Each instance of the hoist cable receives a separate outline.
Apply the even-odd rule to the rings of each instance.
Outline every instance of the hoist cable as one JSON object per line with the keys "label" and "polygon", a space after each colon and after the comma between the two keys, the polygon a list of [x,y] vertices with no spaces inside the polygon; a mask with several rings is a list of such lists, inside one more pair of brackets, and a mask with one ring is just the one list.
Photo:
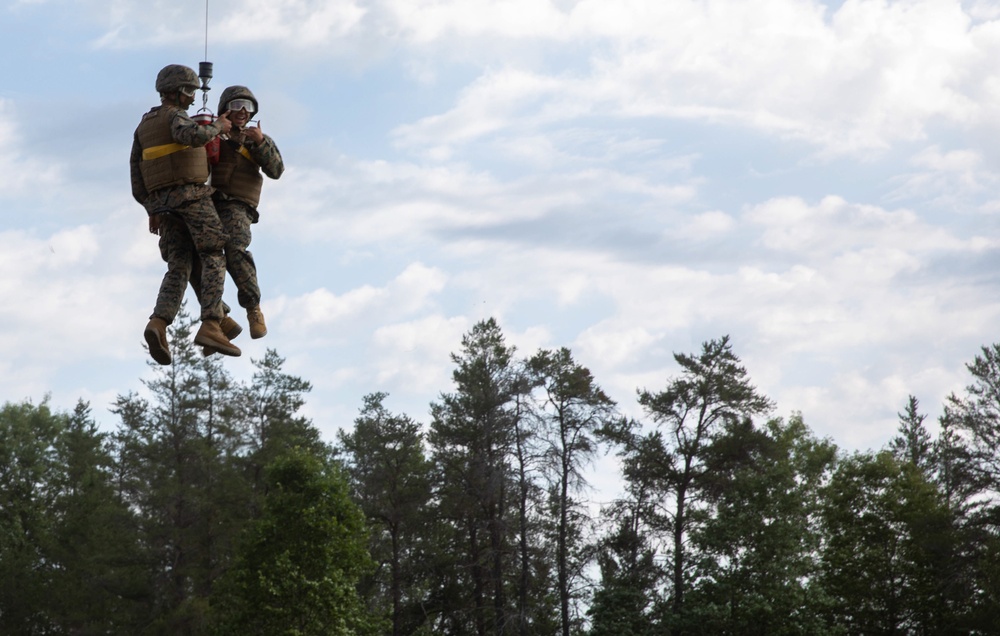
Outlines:
{"label": "hoist cable", "polygon": [[205,5],[205,59],[208,60],[208,39],[209,17],[209,0],[206,0]]}
{"label": "hoist cable", "polygon": [[[208,64],[208,41],[209,19],[209,0],[205,0],[205,32],[204,59],[205,61],[202,66],[201,72],[204,73],[204,65]],[[203,110],[207,110],[208,94],[208,80],[203,77],[202,80],[203,84],[202,88],[203,96]],[[209,70],[209,79],[211,76],[211,71]]]}

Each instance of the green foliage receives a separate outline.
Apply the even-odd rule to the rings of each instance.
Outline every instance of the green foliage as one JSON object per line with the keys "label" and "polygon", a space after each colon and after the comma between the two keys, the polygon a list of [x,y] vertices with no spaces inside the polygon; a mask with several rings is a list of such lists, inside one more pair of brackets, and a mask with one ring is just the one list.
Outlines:
{"label": "green foliage", "polygon": [[28,403],[6,405],[0,411],[0,633],[23,634],[72,633],[104,633],[137,623],[141,606],[134,601],[148,591],[134,562],[138,550],[136,528],[127,506],[117,497],[113,487],[112,461],[105,444],[105,435],[98,431],[86,404],[79,403],[72,415],[53,414],[45,403],[37,407]]}
{"label": "green foliage", "polygon": [[896,457],[902,461],[909,461],[915,466],[925,470],[930,468],[933,460],[932,455],[932,442],[930,434],[924,424],[925,416],[919,412],[919,402],[916,397],[910,395],[904,413],[899,414],[899,426],[897,436],[890,440],[889,447]]}
{"label": "green foliage", "polygon": [[47,589],[48,596],[56,600],[58,621],[65,631],[90,634],[115,632],[124,626],[141,624],[142,619],[140,598],[150,593],[141,568],[137,566],[141,559],[140,537],[134,517],[114,488],[112,458],[105,433],[101,432],[91,417],[89,406],[80,402],[67,421],[67,426],[55,443],[55,456],[60,468],[56,482],[57,494],[49,514],[55,521],[48,559],[57,564]]}
{"label": "green foliage", "polygon": [[947,569],[950,538],[947,508],[937,488],[910,462],[900,463],[888,451],[875,454],[857,454],[842,460],[825,492],[822,520],[827,544],[823,553],[823,585],[832,600],[832,623],[843,626],[851,633],[890,633],[943,634],[954,622],[944,601],[940,573]]}
{"label": "green foliage", "polygon": [[[310,383],[282,372],[284,360],[268,349],[249,383],[234,382],[219,356],[203,357],[190,343],[192,320],[183,315],[170,331],[175,364],[154,367],[143,394],[120,395],[112,409],[118,425],[102,431],[83,402],[67,415],[27,402],[0,406],[0,634],[140,634],[150,636],[365,634],[475,636],[582,634],[609,636],[801,634],[993,634],[1000,612],[1000,345],[986,346],[968,367],[972,379],[962,394],[948,396],[936,439],[911,395],[886,450],[839,456],[831,441],[814,439],[800,415],[757,424],[773,405],[755,389],[727,337],[705,343],[698,355],[674,355],[680,371],[661,391],[637,393],[649,423],[616,417],[614,404],[565,347],[518,358],[494,319],[478,323],[464,337],[455,361],[453,389],[432,405],[429,428],[385,408],[383,392],[367,395],[352,431],[339,434],[338,456],[300,412]],[[603,443],[617,448],[623,493],[593,520],[587,498],[589,470]],[[595,567],[600,577],[593,587],[585,573]]]}
{"label": "green foliage", "polygon": [[333,465],[325,466],[313,455],[295,449],[268,465],[266,482],[268,489],[261,517],[250,524],[232,566],[219,584],[217,630],[218,634],[242,634],[268,636],[350,636],[377,632],[378,624],[370,618],[357,595],[355,584],[370,568],[363,514],[350,499],[346,483]]}
{"label": "green foliage", "polygon": [[597,561],[600,571],[601,585],[595,593],[588,613],[591,623],[590,636],[651,636],[655,633],[651,611],[654,603],[656,586],[664,574],[655,562],[656,555],[654,550],[649,544],[649,539],[641,531],[641,522],[634,508],[626,512],[612,515],[617,525],[614,531],[601,541],[597,553]]}
{"label": "green foliage", "polygon": [[431,466],[424,453],[423,438],[419,425],[408,417],[392,415],[384,406],[385,393],[367,395],[352,434],[340,432],[339,436],[354,497],[367,517],[371,530],[371,555],[380,566],[366,584],[366,598],[378,614],[390,617],[393,635],[411,633],[426,621],[422,607],[430,580],[422,562],[432,549],[428,527],[432,522],[429,507],[431,500]]}
{"label": "green foliage", "polygon": [[449,562],[439,584],[453,593],[437,595],[440,614],[448,614],[448,631],[458,633],[491,631],[498,634],[508,622],[508,594],[514,524],[510,522],[513,511],[512,451],[517,441],[517,397],[523,386],[514,357],[514,348],[507,346],[498,324],[492,319],[477,324],[462,339],[462,355],[453,355],[455,391],[441,396],[441,402],[431,405],[432,420],[428,437],[436,470],[435,486],[441,520],[448,524],[438,549],[443,562]]}
{"label": "green foliage", "polygon": [[579,629],[578,604],[580,600],[585,567],[591,561],[590,546],[582,539],[589,527],[589,516],[583,505],[576,497],[588,485],[582,470],[592,462],[598,451],[597,432],[616,419],[615,404],[596,383],[589,370],[574,361],[569,349],[563,348],[556,351],[540,350],[526,364],[535,386],[539,387],[539,405],[535,412],[539,422],[537,428],[542,445],[542,469],[550,488],[550,509],[555,521],[552,536],[554,550],[557,590],[559,599],[561,632],[565,636]]}
{"label": "green foliage", "polygon": [[713,512],[691,535],[700,556],[687,610],[688,626],[694,633],[762,635],[829,634],[829,627],[822,621],[823,593],[814,583],[819,571],[817,557],[821,548],[819,526],[815,523],[820,507],[820,489],[825,486],[836,459],[834,445],[813,439],[798,414],[787,423],[773,419],[762,429],[755,429],[748,420],[732,423],[714,438],[706,454],[713,486],[710,490]]}
{"label": "green foliage", "polygon": [[685,596],[697,576],[697,567],[702,555],[693,553],[690,538],[712,515],[712,498],[719,494],[719,481],[715,469],[721,460],[730,469],[748,461],[748,455],[722,458],[718,441],[725,431],[742,425],[752,417],[764,414],[773,408],[771,401],[756,391],[727,337],[704,344],[700,355],[674,354],[682,372],[660,392],[639,391],[639,402],[660,429],[640,439],[632,438],[633,447],[624,449],[633,473],[642,473],[642,482],[656,488],[651,496],[671,499],[672,507],[664,509],[659,518],[666,522],[656,530],[665,532],[670,548],[670,610],[665,620],[672,629],[680,630],[691,621],[689,608],[685,604]]}
{"label": "green foliage", "polygon": [[7,404],[0,408],[0,634],[42,634],[53,628],[50,601],[45,591],[54,566],[46,558],[53,531],[53,521],[47,514],[57,495],[55,484],[59,472],[54,447],[66,424],[66,418],[52,413],[45,402],[38,406],[26,402],[19,404]]}

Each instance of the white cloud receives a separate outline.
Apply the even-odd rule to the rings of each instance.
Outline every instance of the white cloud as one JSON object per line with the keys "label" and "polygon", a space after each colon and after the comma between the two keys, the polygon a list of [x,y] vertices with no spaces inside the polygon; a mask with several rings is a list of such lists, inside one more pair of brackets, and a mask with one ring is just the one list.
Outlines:
{"label": "white cloud", "polygon": [[[353,64],[386,59],[372,47],[401,46],[400,59],[428,82],[437,76],[435,61],[461,64],[479,72],[449,110],[397,128],[397,142],[438,161],[450,159],[458,146],[507,131],[537,139],[539,128],[595,116],[687,119],[748,128],[781,138],[805,142],[825,153],[870,156],[900,143],[926,140],[929,125],[938,120],[963,128],[990,126],[1000,101],[1000,78],[992,63],[998,54],[996,13],[980,2],[965,9],[959,0],[854,0],[832,10],[817,0],[721,1],[717,2],[630,0],[615,3],[587,0],[568,4],[537,0],[385,0],[362,4],[352,0],[252,0],[213,8],[211,38],[219,46],[264,44],[312,63],[331,55]],[[145,3],[115,2],[97,46],[141,48],[204,38],[200,17],[164,0]]]}
{"label": "white cloud", "polygon": [[894,176],[893,182],[899,185],[887,196],[891,200],[926,198],[939,205],[955,208],[975,208],[977,195],[991,192],[997,184],[997,178],[991,168],[984,160],[983,153],[977,149],[944,150],[937,145],[932,145],[915,154],[910,161],[915,171]]}
{"label": "white cloud", "polygon": [[728,233],[736,227],[736,222],[734,218],[725,212],[716,210],[697,214],[689,220],[681,230],[683,234],[696,238]]}
{"label": "white cloud", "polygon": [[60,166],[41,161],[27,154],[28,149],[24,148],[20,133],[17,128],[18,114],[14,101],[0,97],[0,145],[5,150],[0,156],[0,200],[29,195],[35,195],[59,184],[62,180]]}
{"label": "white cloud", "polygon": [[462,334],[472,326],[462,317],[449,317],[433,314],[416,320],[399,323],[390,323],[376,329],[371,337],[375,350],[377,371],[375,379],[379,385],[404,386],[409,391],[428,393],[444,390],[450,385],[450,374],[446,363],[451,352],[458,350]]}
{"label": "white cloud", "polygon": [[208,35],[213,46],[275,41],[295,48],[327,45],[357,29],[367,11],[353,0],[246,0],[200,5],[194,13],[191,7],[164,0],[116,0],[108,10],[102,2],[93,12],[92,18],[99,18],[105,31],[92,42],[96,49],[139,49],[187,42],[192,43],[203,42],[206,35],[206,7],[208,11]]}
{"label": "white cloud", "polygon": [[[464,90],[452,110],[397,130],[401,144],[426,144],[432,157],[448,158],[451,146],[514,128],[526,134],[540,126],[595,115],[692,119],[747,127],[785,138],[804,141],[832,154],[881,152],[897,142],[925,139],[929,123],[937,117],[963,127],[986,125],[1000,98],[989,86],[997,85],[996,72],[983,63],[996,57],[992,23],[974,25],[959,3],[934,0],[889,3],[872,0],[845,3],[831,15],[822,3],[797,0],[771,0],[763,3],[725,2],[652,3],[638,0],[619,3],[579,2],[566,14],[536,23],[552,27],[532,32],[538,38],[558,42],[571,32],[575,42],[593,42],[587,72],[549,67],[542,63],[501,68],[484,58],[484,73]],[[436,2],[439,11],[423,17],[417,41],[455,37],[509,39],[510,48],[524,47],[521,34],[511,34],[486,11],[474,28],[462,18],[463,10]]]}
{"label": "white cloud", "polygon": [[[301,64],[323,81],[281,81],[270,110],[288,166],[285,177],[265,186],[266,215],[255,231],[255,253],[271,283],[264,307],[272,331],[264,343],[246,342],[244,357],[226,364],[240,370],[267,345],[289,356],[289,368],[315,384],[309,407],[327,422],[348,422],[364,391],[389,390],[422,415],[428,396],[450,388],[450,353],[458,350],[462,333],[480,318],[497,315],[523,354],[542,346],[568,346],[625,408],[634,409],[635,387],[659,388],[674,370],[673,351],[695,352],[702,340],[730,333],[753,378],[779,402],[780,411],[802,410],[808,423],[846,443],[864,443],[886,433],[909,390],[929,408],[962,377],[961,363],[992,333],[1000,313],[990,260],[998,245],[991,226],[954,220],[997,205],[993,115],[1000,103],[998,26],[993,5],[943,0],[849,0],[834,10],[811,0],[500,2],[341,2],[252,0],[244,4],[212,2],[213,46]],[[165,266],[128,193],[124,159],[133,124],[121,124],[121,171],[101,182],[75,165],[54,164],[23,138],[49,142],[45,128],[27,120],[18,100],[0,99],[0,185],[11,228],[0,232],[0,289],[11,301],[0,312],[0,381],[9,394],[40,395],[62,373],[75,375],[73,390],[107,399],[109,387],[67,369],[121,362],[118,386],[144,366],[140,335]],[[99,47],[128,48],[150,69],[172,50],[201,51],[202,17],[174,3],[121,1],[89,9],[106,34]],[[874,171],[847,177],[815,167],[815,152],[865,158]],[[748,176],[737,167],[748,154],[775,168]],[[342,59],[379,72],[349,77],[336,68]],[[99,64],[104,54],[81,50],[82,64]],[[421,73],[421,86],[399,77],[406,68]],[[66,146],[93,148],[75,131]],[[57,334],[39,347],[35,333]]]}
{"label": "white cloud", "polygon": [[359,321],[373,321],[366,324],[406,317],[425,310],[434,305],[434,297],[443,290],[446,278],[443,272],[414,262],[384,287],[365,285],[338,295],[322,287],[295,298],[280,297],[274,300],[274,318],[282,324],[283,328],[293,333],[315,333],[319,331],[336,332],[351,324],[357,326]]}
{"label": "white cloud", "polygon": [[877,258],[879,250],[905,249],[909,251],[928,252],[973,247],[973,243],[963,244],[959,238],[951,235],[945,228],[929,225],[911,210],[888,211],[874,205],[852,204],[836,196],[826,196],[815,207],[796,197],[782,197],[751,207],[745,214],[746,219],[762,228],[761,238],[763,245],[770,249],[799,254],[808,259],[842,254],[853,251],[867,250],[870,257]]}
{"label": "white cloud", "polygon": [[515,39],[564,37],[568,17],[548,0],[388,0],[384,4],[396,23],[402,36],[418,44],[433,42],[455,36],[462,38],[498,37]]}

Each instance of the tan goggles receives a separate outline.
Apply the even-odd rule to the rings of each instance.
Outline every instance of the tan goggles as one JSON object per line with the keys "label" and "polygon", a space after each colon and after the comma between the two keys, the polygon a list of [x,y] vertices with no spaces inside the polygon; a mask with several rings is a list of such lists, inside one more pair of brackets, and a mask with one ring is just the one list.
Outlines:
{"label": "tan goggles", "polygon": [[254,103],[250,100],[246,99],[234,99],[228,103],[228,110],[235,112],[242,110],[246,110],[248,114],[253,114],[255,111]]}
{"label": "tan goggles", "polygon": [[193,97],[198,87],[192,86],[181,86],[179,89],[180,92],[189,97]]}

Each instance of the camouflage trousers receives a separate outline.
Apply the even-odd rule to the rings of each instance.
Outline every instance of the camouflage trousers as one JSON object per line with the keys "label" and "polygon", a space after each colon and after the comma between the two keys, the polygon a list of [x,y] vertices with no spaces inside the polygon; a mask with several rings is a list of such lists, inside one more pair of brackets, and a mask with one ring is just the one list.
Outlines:
{"label": "camouflage trousers", "polygon": [[242,308],[252,308],[259,305],[261,296],[257,278],[256,266],[251,253],[248,249],[252,239],[251,226],[252,207],[241,201],[231,199],[225,200],[215,199],[215,205],[227,235],[225,250],[226,268],[238,291],[238,302]]}
{"label": "camouflage trousers", "polygon": [[162,280],[153,314],[170,324],[177,315],[196,261],[200,269],[199,283],[196,287],[196,292],[201,308],[201,320],[219,320],[224,316],[222,300],[225,277],[225,259],[223,250],[227,236],[210,198],[189,201],[172,209],[170,213],[161,213],[159,249],[168,269]]}
{"label": "camouflage trousers", "polygon": [[[233,199],[222,199],[217,198],[214,203],[226,233],[225,256],[226,268],[238,291],[237,297],[240,306],[249,309],[259,305],[261,296],[257,278],[257,271],[253,257],[248,248],[252,239],[251,227],[253,208],[244,202]],[[191,277],[192,286],[197,288],[201,273],[199,265],[197,261]],[[229,313],[229,306],[224,304],[225,312]]]}

